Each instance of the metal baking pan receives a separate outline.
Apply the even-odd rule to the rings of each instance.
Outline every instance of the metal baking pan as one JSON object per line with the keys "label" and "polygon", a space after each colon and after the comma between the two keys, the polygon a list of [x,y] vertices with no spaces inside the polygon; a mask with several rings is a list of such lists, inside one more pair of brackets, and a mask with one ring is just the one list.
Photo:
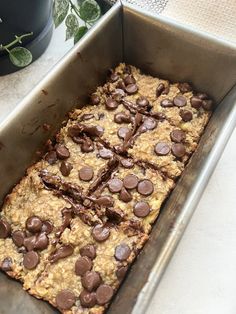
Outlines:
{"label": "metal baking pan", "polygon": [[[94,90],[96,86],[104,82],[107,69],[116,65],[122,61],[135,65],[145,72],[175,81],[190,81],[195,88],[212,96],[217,104],[216,108],[198,147],[179,182],[163,208],[160,216],[153,228],[150,239],[137,259],[107,312],[111,314],[129,313],[140,314],[144,313],[159,281],[189,221],[236,123],[236,46],[161,17],[155,16],[126,4],[118,3],[109,10],[96,25],[49,73],[16,108],[0,126],[0,171],[1,175],[0,194],[1,200],[15,183],[19,180],[28,166],[38,158],[36,152],[43,146],[44,142],[58,130],[68,111],[78,104],[82,106],[86,102],[88,94]],[[58,313],[45,302],[37,300],[23,291],[20,284],[7,278],[2,272],[0,278],[0,314],[27,313],[41,314]],[[50,131],[45,131],[44,123],[51,125]]]}

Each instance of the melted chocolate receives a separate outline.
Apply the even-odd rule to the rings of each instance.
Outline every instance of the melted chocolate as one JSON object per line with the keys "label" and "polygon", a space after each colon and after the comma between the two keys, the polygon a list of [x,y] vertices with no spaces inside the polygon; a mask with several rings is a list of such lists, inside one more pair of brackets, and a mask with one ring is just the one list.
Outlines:
{"label": "melted chocolate", "polygon": [[69,245],[63,245],[54,251],[49,257],[49,261],[52,263],[54,263],[61,259],[71,255],[73,254],[74,249],[72,245],[68,244]]}

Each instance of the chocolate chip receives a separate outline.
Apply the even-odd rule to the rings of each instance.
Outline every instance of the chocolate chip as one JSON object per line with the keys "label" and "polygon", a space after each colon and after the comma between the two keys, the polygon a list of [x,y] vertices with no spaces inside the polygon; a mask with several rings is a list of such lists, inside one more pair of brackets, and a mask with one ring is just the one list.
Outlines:
{"label": "chocolate chip", "polygon": [[96,247],[94,245],[90,244],[89,244],[85,246],[81,248],[80,247],[79,253],[80,251],[81,256],[86,256],[91,259],[93,260],[96,256]]}
{"label": "chocolate chip", "polygon": [[123,68],[123,73],[130,74],[132,73],[132,70],[130,65],[125,65],[124,70]]}
{"label": "chocolate chip", "polygon": [[17,230],[18,231],[14,231],[12,234],[12,239],[14,243],[17,247],[21,247],[23,245],[24,241],[25,235],[23,231]]}
{"label": "chocolate chip", "polygon": [[6,238],[10,235],[11,229],[10,225],[7,221],[3,220],[0,220],[0,238]]}
{"label": "chocolate chip", "polygon": [[117,224],[121,222],[124,217],[124,211],[118,207],[114,208],[107,208],[105,213],[107,218],[108,218],[108,223],[107,221],[108,226],[113,224]]}
{"label": "chocolate chip", "polygon": [[203,93],[198,93],[197,96],[199,98],[202,100],[207,100],[209,98],[207,94]]}
{"label": "chocolate chip", "polygon": [[86,121],[91,119],[95,117],[94,116],[93,114],[83,114],[80,118],[81,121]]}
{"label": "chocolate chip", "polygon": [[126,85],[135,84],[136,82],[135,77],[134,79],[133,75],[126,75],[123,80],[125,84]]}
{"label": "chocolate chip", "polygon": [[120,281],[124,279],[122,278],[124,278],[126,273],[128,269],[128,266],[123,266],[119,267],[116,271],[116,275],[117,277]]}
{"label": "chocolate chip", "polygon": [[174,105],[178,107],[182,107],[186,105],[187,103],[187,102],[186,98],[182,95],[178,95],[174,97],[173,101]]}
{"label": "chocolate chip", "polygon": [[122,201],[126,203],[130,202],[132,199],[132,195],[124,188],[123,187],[119,195],[119,199]]}
{"label": "chocolate chip", "polygon": [[91,99],[90,100],[92,105],[98,105],[100,101],[100,97],[96,94],[92,94],[91,97]]}
{"label": "chocolate chip", "polygon": [[102,242],[108,239],[110,235],[110,229],[100,224],[96,225],[92,230],[92,235],[94,239],[98,242]]}
{"label": "chocolate chip", "polygon": [[84,153],[88,153],[94,151],[94,143],[89,139],[85,139],[87,140],[84,140],[81,146],[81,151]]}
{"label": "chocolate chip", "polygon": [[115,179],[111,179],[108,183],[108,187],[110,192],[113,193],[117,193],[121,191],[123,184],[122,180],[121,180],[117,178],[113,178]]}
{"label": "chocolate chip", "polygon": [[39,175],[41,178],[44,184],[47,188],[59,188],[61,185],[62,184],[61,179],[59,176],[54,175],[46,170],[45,168],[44,170],[40,171]]}
{"label": "chocolate chip", "polygon": [[13,263],[11,258],[10,257],[6,257],[2,262],[0,266],[0,267],[3,271],[7,272],[12,270],[12,265]]}
{"label": "chocolate chip", "polygon": [[162,121],[166,119],[166,116],[164,112],[155,112],[153,113],[152,114],[152,115],[154,118],[159,120]]}
{"label": "chocolate chip", "polygon": [[52,232],[53,228],[53,224],[49,221],[43,221],[43,223],[41,231],[47,233],[45,234],[50,234]]}
{"label": "chocolate chip", "polygon": [[31,270],[35,268],[36,268],[36,267],[39,263],[39,256],[37,252],[31,251],[29,252],[27,252],[24,256],[23,260],[23,264],[25,268]]}
{"label": "chocolate chip", "polygon": [[51,151],[47,153],[46,154],[44,158],[47,162],[51,165],[55,164],[57,160],[57,155],[55,151]]}
{"label": "chocolate chip", "polygon": [[147,130],[151,130],[155,129],[157,125],[157,121],[151,117],[146,117],[144,120],[143,125]]}
{"label": "chocolate chip", "polygon": [[[127,132],[124,138],[123,147],[121,144],[120,148],[121,146],[121,153],[122,151],[125,152],[125,150],[129,148],[130,144],[132,141],[133,130],[131,129],[128,131]],[[119,147],[117,151],[119,152]]]}
{"label": "chocolate chip", "polygon": [[114,83],[115,82],[119,79],[119,75],[117,73],[113,72],[110,76],[110,81]]}
{"label": "chocolate chip", "polygon": [[70,153],[66,146],[61,144],[59,144],[56,146],[56,150],[57,156],[59,159],[66,159],[70,157]]}
{"label": "chocolate chip", "polygon": [[168,99],[163,99],[160,104],[161,106],[166,108],[167,107],[173,107],[174,105],[172,100]]}
{"label": "chocolate chip", "polygon": [[192,120],[193,116],[191,111],[187,110],[180,110],[179,115],[180,113],[180,116],[184,122],[187,122]]}
{"label": "chocolate chip", "polygon": [[69,176],[70,173],[73,168],[72,164],[68,162],[64,161],[62,161],[60,166],[60,170],[62,174],[62,175],[66,177]]}
{"label": "chocolate chip", "polygon": [[36,238],[35,234],[34,236],[29,236],[24,238],[24,244],[23,242],[25,249],[26,247],[27,251],[33,251],[35,246]]}
{"label": "chocolate chip", "polygon": [[128,266],[122,266],[120,267],[116,270],[116,276],[119,280],[123,280],[125,276],[126,272],[127,274]]}
{"label": "chocolate chip", "polygon": [[75,264],[75,272],[77,276],[83,276],[86,272],[91,270],[93,265],[91,259],[86,256],[83,256],[78,258]]}
{"label": "chocolate chip", "polygon": [[127,260],[131,253],[131,250],[127,244],[123,243],[119,245],[115,248],[115,253],[114,255],[116,259],[116,260],[120,261],[124,261]]}
{"label": "chocolate chip", "polygon": [[89,292],[85,290],[84,290],[80,293],[79,298],[81,305],[82,306],[86,308],[91,308],[95,306],[97,302],[96,297],[96,293],[94,292]]}
{"label": "chocolate chip", "polygon": [[163,142],[160,142],[156,144],[154,149],[156,154],[160,156],[164,156],[168,154],[170,152],[170,148],[168,144]]}
{"label": "chocolate chip", "polygon": [[128,189],[133,189],[137,187],[139,180],[137,176],[133,174],[130,174],[126,176],[123,181],[124,187]]}
{"label": "chocolate chip", "polygon": [[71,309],[71,307],[75,304],[76,300],[75,294],[71,291],[67,289],[60,291],[56,296],[56,305],[62,310],[67,310]]}
{"label": "chocolate chip", "polygon": [[110,195],[104,195],[102,196],[101,196],[94,200],[94,201],[97,205],[105,207],[109,207],[113,206],[114,202],[113,196],[112,198]]}
{"label": "chocolate chip", "polygon": [[134,167],[134,163],[132,159],[121,159],[120,161],[121,165],[125,168],[130,169]]}
{"label": "chocolate chip", "polygon": [[80,180],[88,182],[87,181],[93,180],[92,179],[94,175],[94,172],[92,167],[88,166],[86,166],[82,167],[79,171],[79,176]]}
{"label": "chocolate chip", "polygon": [[147,98],[143,96],[140,96],[138,99],[137,97],[136,104],[141,107],[145,107],[149,106],[149,102]]}
{"label": "chocolate chip", "polygon": [[49,243],[49,240],[46,234],[44,233],[40,233],[40,234],[27,237],[24,238],[23,244],[28,251],[37,250],[42,250],[46,249]]}
{"label": "chocolate chip", "polygon": [[167,85],[162,93],[163,94],[167,95],[168,94],[170,90],[170,86],[168,85]]}
{"label": "chocolate chip", "polygon": [[97,287],[101,284],[102,280],[100,274],[98,272],[92,271],[87,271],[83,277],[81,278],[81,282],[83,287],[90,292],[97,289]]}
{"label": "chocolate chip", "polygon": [[159,97],[165,89],[165,85],[162,83],[161,83],[157,86],[156,91],[156,97]]}
{"label": "chocolate chip", "polygon": [[152,194],[154,190],[153,184],[150,180],[146,179],[143,180],[138,183],[137,190],[141,195],[148,196]]}
{"label": "chocolate chip", "polygon": [[88,153],[94,151],[94,144],[92,140],[86,136],[87,137],[82,138],[78,137],[72,137],[72,139],[75,143],[80,144],[81,152],[86,153]]}
{"label": "chocolate chip", "polygon": [[77,125],[72,125],[72,126],[68,128],[68,135],[72,138],[81,136],[83,130],[81,126],[82,125],[75,124]]}
{"label": "chocolate chip", "polygon": [[171,149],[174,156],[177,156],[175,157],[180,158],[184,156],[186,152],[185,146],[181,143],[176,143],[174,144],[173,144]]}
{"label": "chocolate chip", "polygon": [[120,102],[123,97],[125,97],[126,94],[123,89],[117,88],[111,93],[113,99],[114,99],[118,102]]}
{"label": "chocolate chip", "polygon": [[138,90],[138,86],[135,84],[131,84],[127,85],[125,89],[128,94],[135,94]]}
{"label": "chocolate chip", "polygon": [[94,126],[83,125],[83,132],[91,136],[96,137],[100,137],[102,136],[104,132],[104,128],[101,126],[100,125]]}
{"label": "chocolate chip", "polygon": [[120,113],[115,114],[114,119],[115,122],[119,124],[124,123],[130,123],[131,121],[131,117],[129,113],[122,112],[118,112]]}
{"label": "chocolate chip", "polygon": [[37,234],[36,239],[34,245],[34,249],[37,250],[43,250],[47,248],[49,243],[49,240],[46,234],[44,233],[42,233],[38,235]]}
{"label": "chocolate chip", "polygon": [[179,90],[183,93],[186,93],[191,91],[192,89],[189,83],[179,83],[178,86]]}
{"label": "chocolate chip", "polygon": [[127,127],[120,127],[117,132],[119,138],[124,139],[125,138],[128,133],[129,135],[130,129]]}
{"label": "chocolate chip", "polygon": [[113,98],[109,97],[106,101],[106,107],[108,110],[112,110],[116,109],[119,105],[119,103],[115,100]]}
{"label": "chocolate chip", "polygon": [[177,129],[173,130],[170,134],[170,136],[171,140],[177,143],[183,142],[186,138],[186,135],[184,131]]}
{"label": "chocolate chip", "polygon": [[117,85],[118,88],[124,90],[125,92],[125,85],[123,81],[124,80],[120,80]]}
{"label": "chocolate chip", "polygon": [[96,292],[96,296],[97,302],[99,305],[103,305],[109,302],[113,296],[114,292],[113,288],[110,286],[106,284],[103,284],[99,286]]}
{"label": "chocolate chip", "polygon": [[192,107],[196,109],[200,109],[202,105],[202,99],[198,98],[200,97],[194,96],[192,98],[191,96],[190,102]]}
{"label": "chocolate chip", "polygon": [[143,201],[139,201],[141,202],[136,203],[134,207],[134,212],[135,216],[142,218],[146,217],[150,212],[150,207],[148,203]]}
{"label": "chocolate chip", "polygon": [[74,250],[75,249],[71,246],[73,245],[67,244],[69,245],[62,245],[62,246],[58,248],[49,256],[49,260],[51,263],[55,263],[56,262],[60,259],[67,257],[73,254]]}
{"label": "chocolate chip", "polygon": [[101,149],[100,148],[98,153],[101,158],[105,159],[109,159],[113,157],[113,153],[110,149],[104,148]]}
{"label": "chocolate chip", "polygon": [[212,110],[213,102],[212,100],[203,100],[202,104],[202,108],[206,110],[207,111],[208,111]]}
{"label": "chocolate chip", "polygon": [[34,233],[40,232],[42,227],[42,220],[37,216],[33,216],[29,217],[26,221],[26,229],[31,232]]}

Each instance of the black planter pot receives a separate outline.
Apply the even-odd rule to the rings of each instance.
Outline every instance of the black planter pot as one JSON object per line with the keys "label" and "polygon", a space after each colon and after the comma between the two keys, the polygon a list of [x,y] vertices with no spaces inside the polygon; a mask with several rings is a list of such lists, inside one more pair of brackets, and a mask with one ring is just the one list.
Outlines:
{"label": "black planter pot", "polygon": [[[23,46],[30,50],[33,56],[33,61],[37,59],[46,49],[51,39],[53,29],[52,12],[52,0],[0,0],[0,17],[2,21],[0,24],[0,44],[6,45],[15,39],[15,35],[19,36],[28,33],[33,32],[32,36],[23,39]],[[0,54],[0,75],[2,75],[16,71],[20,69],[11,63],[7,54],[3,50]]]}

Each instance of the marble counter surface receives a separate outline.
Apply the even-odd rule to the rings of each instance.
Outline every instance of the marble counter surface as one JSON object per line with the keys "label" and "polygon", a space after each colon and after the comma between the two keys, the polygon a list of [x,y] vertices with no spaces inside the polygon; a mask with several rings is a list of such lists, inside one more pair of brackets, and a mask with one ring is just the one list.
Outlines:
{"label": "marble counter surface", "polygon": [[[235,288],[236,276],[236,170],[236,130],[234,132],[223,155],[204,193],[196,211],[172,260],[157,290],[148,310],[148,314],[236,314]],[[0,77],[0,105],[1,111],[0,122],[9,114],[19,101],[72,46],[72,41],[64,42],[64,27],[60,26],[54,33],[51,43],[44,55],[30,66],[14,74]]]}

